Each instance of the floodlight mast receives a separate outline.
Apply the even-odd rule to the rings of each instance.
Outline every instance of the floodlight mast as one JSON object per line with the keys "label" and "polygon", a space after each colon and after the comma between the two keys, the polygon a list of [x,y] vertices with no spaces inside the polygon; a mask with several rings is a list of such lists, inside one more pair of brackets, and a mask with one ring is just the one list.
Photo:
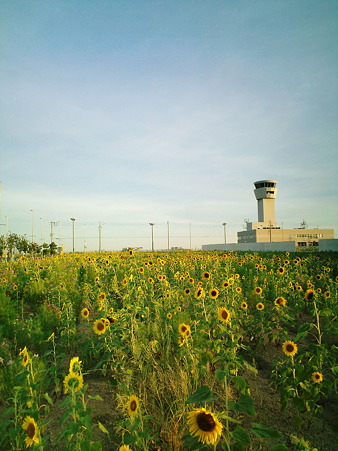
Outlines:
{"label": "floodlight mast", "polygon": [[70,219],[72,222],[72,236],[73,250],[73,254],[75,251],[75,227],[74,225],[76,218],[70,218]]}

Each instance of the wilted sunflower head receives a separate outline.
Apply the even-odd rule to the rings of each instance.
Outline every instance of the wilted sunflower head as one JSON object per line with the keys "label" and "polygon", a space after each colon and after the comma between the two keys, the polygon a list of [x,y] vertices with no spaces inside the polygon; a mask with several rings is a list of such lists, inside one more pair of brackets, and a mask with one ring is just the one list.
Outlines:
{"label": "wilted sunflower head", "polygon": [[198,408],[188,413],[188,422],[189,430],[190,434],[198,438],[200,442],[212,445],[217,442],[222,432],[223,427],[214,414],[204,408]]}

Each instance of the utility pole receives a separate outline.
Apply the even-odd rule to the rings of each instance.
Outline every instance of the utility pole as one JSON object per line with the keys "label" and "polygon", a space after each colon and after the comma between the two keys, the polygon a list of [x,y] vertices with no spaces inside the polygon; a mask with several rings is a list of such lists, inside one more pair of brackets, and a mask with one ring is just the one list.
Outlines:
{"label": "utility pole", "polygon": [[167,246],[169,252],[170,249],[170,234],[169,221],[167,221]]}
{"label": "utility pole", "polygon": [[102,224],[103,223],[99,222],[99,252],[101,252],[102,248],[101,243],[102,245]]}
{"label": "utility pole", "polygon": [[224,223],[222,224],[224,228],[224,242],[226,245],[226,227],[227,223],[226,222],[222,222]]}
{"label": "utility pole", "polygon": [[152,223],[149,223],[149,224],[151,227],[151,238],[152,248],[152,252],[154,252],[154,225],[156,224]]}
{"label": "utility pole", "polygon": [[76,218],[72,218],[74,217],[70,218],[72,222],[72,236],[73,250],[73,254],[75,251],[75,225],[74,225]]}

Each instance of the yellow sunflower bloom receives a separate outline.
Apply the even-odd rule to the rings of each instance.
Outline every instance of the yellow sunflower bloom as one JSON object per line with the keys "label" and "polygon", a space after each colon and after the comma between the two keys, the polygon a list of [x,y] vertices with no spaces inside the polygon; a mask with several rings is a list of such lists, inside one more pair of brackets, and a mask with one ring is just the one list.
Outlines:
{"label": "yellow sunflower bloom", "polygon": [[318,383],[322,382],[323,380],[323,374],[319,372],[315,372],[313,373],[311,379],[312,377],[313,382]]}
{"label": "yellow sunflower bloom", "polygon": [[119,451],[129,451],[133,450],[128,446],[130,445],[122,445],[121,447],[120,445]]}
{"label": "yellow sunflower bloom", "polygon": [[277,297],[275,300],[275,302],[274,302],[276,306],[285,306],[287,302],[285,298],[281,297]]}
{"label": "yellow sunflower bloom", "polygon": [[293,356],[297,353],[298,349],[297,345],[293,342],[291,341],[287,341],[283,343],[282,348],[283,352],[288,356]]}
{"label": "yellow sunflower bloom", "polygon": [[179,326],[179,334],[185,337],[189,337],[191,333],[191,331],[190,326],[183,323],[182,322]]}
{"label": "yellow sunflower bloom", "polygon": [[204,408],[198,408],[188,413],[188,421],[189,431],[191,435],[197,437],[200,442],[212,445],[216,443],[221,435],[223,427],[214,414]]}
{"label": "yellow sunflower bloom", "polygon": [[79,360],[79,357],[73,357],[70,362],[69,369],[69,373],[76,373],[80,374],[81,372],[81,365],[82,361]]}
{"label": "yellow sunflower bloom", "polygon": [[219,295],[219,291],[215,288],[213,288],[209,290],[209,294],[212,299],[217,299]]}
{"label": "yellow sunflower bloom", "polygon": [[105,333],[106,329],[107,329],[105,321],[101,320],[103,319],[99,319],[95,321],[93,327],[94,332],[98,335]]}
{"label": "yellow sunflower bloom", "polygon": [[230,319],[230,313],[226,308],[222,307],[218,309],[218,317],[221,321],[225,323],[229,321]]}
{"label": "yellow sunflower bloom", "polygon": [[89,316],[89,312],[88,308],[83,308],[81,311],[81,317],[87,319]]}
{"label": "yellow sunflower bloom", "polygon": [[83,386],[83,378],[82,374],[80,374],[73,372],[71,372],[65,377],[64,382],[64,392],[65,394],[69,392],[70,391],[78,392]]}
{"label": "yellow sunflower bloom", "polygon": [[25,368],[31,360],[29,356],[29,354],[26,347],[18,354],[23,357],[21,363]]}
{"label": "yellow sunflower bloom", "polygon": [[37,445],[40,441],[38,435],[39,432],[38,427],[35,421],[32,417],[28,416],[26,416],[26,417],[23,424],[22,423],[22,428],[26,431],[27,437],[25,438],[26,448],[32,446],[35,442]]}
{"label": "yellow sunflower bloom", "polygon": [[256,304],[256,306],[257,310],[262,311],[260,310],[264,310],[265,307],[263,303],[260,302]]}
{"label": "yellow sunflower bloom", "polygon": [[245,310],[248,308],[248,305],[244,300],[241,304],[241,308]]}
{"label": "yellow sunflower bloom", "polygon": [[313,298],[315,294],[315,291],[313,289],[309,289],[305,292],[304,297],[304,299],[308,301],[311,301]]}
{"label": "yellow sunflower bloom", "polygon": [[139,409],[140,401],[135,395],[131,395],[129,398],[128,402],[125,405],[126,410],[127,410],[129,415],[132,416],[136,415]]}

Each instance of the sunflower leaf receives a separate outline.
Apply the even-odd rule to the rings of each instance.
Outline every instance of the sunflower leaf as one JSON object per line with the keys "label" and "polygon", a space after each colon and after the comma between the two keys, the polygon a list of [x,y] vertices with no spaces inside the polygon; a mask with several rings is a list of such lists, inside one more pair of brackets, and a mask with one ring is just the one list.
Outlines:
{"label": "sunflower leaf", "polygon": [[250,431],[260,437],[267,438],[273,438],[277,439],[278,438],[282,438],[283,436],[280,432],[275,429],[271,427],[253,423]]}
{"label": "sunflower leaf", "polygon": [[98,421],[97,426],[98,424],[99,429],[104,433],[108,435],[109,435],[109,431],[107,430],[103,424]]}
{"label": "sunflower leaf", "polygon": [[250,396],[246,394],[242,394],[237,402],[234,402],[230,401],[229,403],[229,407],[233,410],[242,413],[246,413],[252,416],[256,415],[255,409],[255,405],[253,400]]}
{"label": "sunflower leaf", "polygon": [[185,404],[189,404],[199,402],[204,402],[212,400],[213,394],[209,387],[204,385],[204,386],[199,387],[192,395],[190,395]]}
{"label": "sunflower leaf", "polygon": [[238,442],[239,442],[244,445],[249,445],[250,443],[250,438],[247,432],[243,427],[239,426],[237,426],[231,433],[232,438]]}

